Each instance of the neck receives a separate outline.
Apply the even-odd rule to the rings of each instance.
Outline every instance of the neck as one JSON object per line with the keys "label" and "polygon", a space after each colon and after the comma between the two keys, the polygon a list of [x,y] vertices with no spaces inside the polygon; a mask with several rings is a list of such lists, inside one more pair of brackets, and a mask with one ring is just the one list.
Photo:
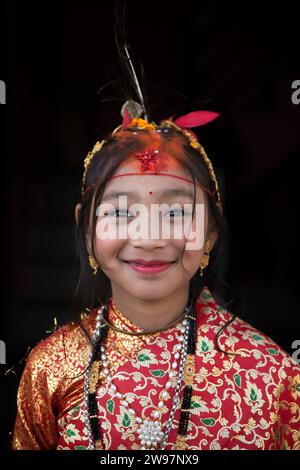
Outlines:
{"label": "neck", "polygon": [[166,327],[177,319],[181,317],[187,304],[189,296],[189,286],[188,286],[181,290],[165,298],[156,300],[148,300],[133,296],[128,294],[116,286],[112,285],[112,298],[114,303],[124,316],[139,327],[146,331],[152,331],[156,329],[160,329]]}

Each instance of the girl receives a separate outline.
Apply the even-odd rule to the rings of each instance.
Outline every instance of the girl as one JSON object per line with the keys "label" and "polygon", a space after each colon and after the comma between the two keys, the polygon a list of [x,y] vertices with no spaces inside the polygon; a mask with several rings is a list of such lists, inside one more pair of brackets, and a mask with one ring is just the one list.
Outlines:
{"label": "girl", "polygon": [[[163,121],[158,125],[141,118],[141,114],[132,112],[132,103],[127,103],[123,109],[123,122],[106,141],[97,142],[85,160],[81,203],[75,209],[81,270],[76,295],[80,306],[93,306],[80,320],[64,325],[36,346],[29,355],[19,388],[17,401],[18,409],[13,436],[13,449],[54,449],[65,450],[88,449],[132,450],[145,449],[186,449],[190,450],[243,449],[259,450],[300,449],[300,366],[270,338],[227,310],[214,291],[218,264],[223,245],[224,221],[218,185],[211,162],[193,133],[187,129],[188,125],[212,120],[216,116],[203,112],[192,113],[175,121]],[[158,206],[162,209],[158,216],[153,209]],[[158,226],[158,236],[152,235]]]}

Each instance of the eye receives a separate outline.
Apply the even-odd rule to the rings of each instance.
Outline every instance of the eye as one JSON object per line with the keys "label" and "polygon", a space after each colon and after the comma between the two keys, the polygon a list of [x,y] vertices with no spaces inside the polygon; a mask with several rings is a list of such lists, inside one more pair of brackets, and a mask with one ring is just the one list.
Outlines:
{"label": "eye", "polygon": [[[175,214],[175,216],[180,216],[180,217],[184,215],[185,213],[184,209],[180,209],[179,208],[175,209],[171,209],[171,210],[166,212],[164,215],[167,214]],[[174,218],[174,215],[171,217]]]}
{"label": "eye", "polygon": [[114,217],[117,216],[117,218],[122,217],[128,217],[129,212],[124,210],[116,209],[113,210],[109,212],[106,211],[104,214],[106,216],[110,216]]}

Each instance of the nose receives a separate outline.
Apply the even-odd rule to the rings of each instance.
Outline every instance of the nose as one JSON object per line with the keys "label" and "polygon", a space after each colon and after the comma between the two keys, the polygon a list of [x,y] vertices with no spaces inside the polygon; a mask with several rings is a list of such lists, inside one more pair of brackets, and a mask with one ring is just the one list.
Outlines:
{"label": "nose", "polygon": [[145,250],[152,250],[158,248],[165,248],[168,244],[168,239],[170,238],[168,230],[166,230],[165,225],[162,220],[162,215],[153,215],[149,209],[147,212],[140,214],[139,226],[138,230],[136,225],[132,225],[128,227],[128,240],[132,247],[138,248],[142,248]]}
{"label": "nose", "polygon": [[146,238],[140,237],[138,238],[129,238],[128,243],[134,248],[140,248],[146,251],[150,251],[154,250],[158,248],[162,248],[166,247],[168,243],[168,239],[154,238]]}

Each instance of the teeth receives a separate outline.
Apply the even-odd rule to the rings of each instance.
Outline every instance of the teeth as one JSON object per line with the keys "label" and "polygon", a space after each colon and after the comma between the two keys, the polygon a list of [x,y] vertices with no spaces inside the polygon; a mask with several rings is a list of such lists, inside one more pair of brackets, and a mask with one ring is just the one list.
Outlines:
{"label": "teeth", "polygon": [[144,266],[148,267],[146,266],[150,267],[161,266],[165,264],[170,264],[171,262],[162,263],[150,264],[143,264],[134,262],[130,262],[128,263],[133,264],[137,266],[142,266],[146,267]]}
{"label": "teeth", "polygon": [[154,264],[148,265],[137,263],[133,263],[137,266],[150,267],[160,266],[162,264]]}

